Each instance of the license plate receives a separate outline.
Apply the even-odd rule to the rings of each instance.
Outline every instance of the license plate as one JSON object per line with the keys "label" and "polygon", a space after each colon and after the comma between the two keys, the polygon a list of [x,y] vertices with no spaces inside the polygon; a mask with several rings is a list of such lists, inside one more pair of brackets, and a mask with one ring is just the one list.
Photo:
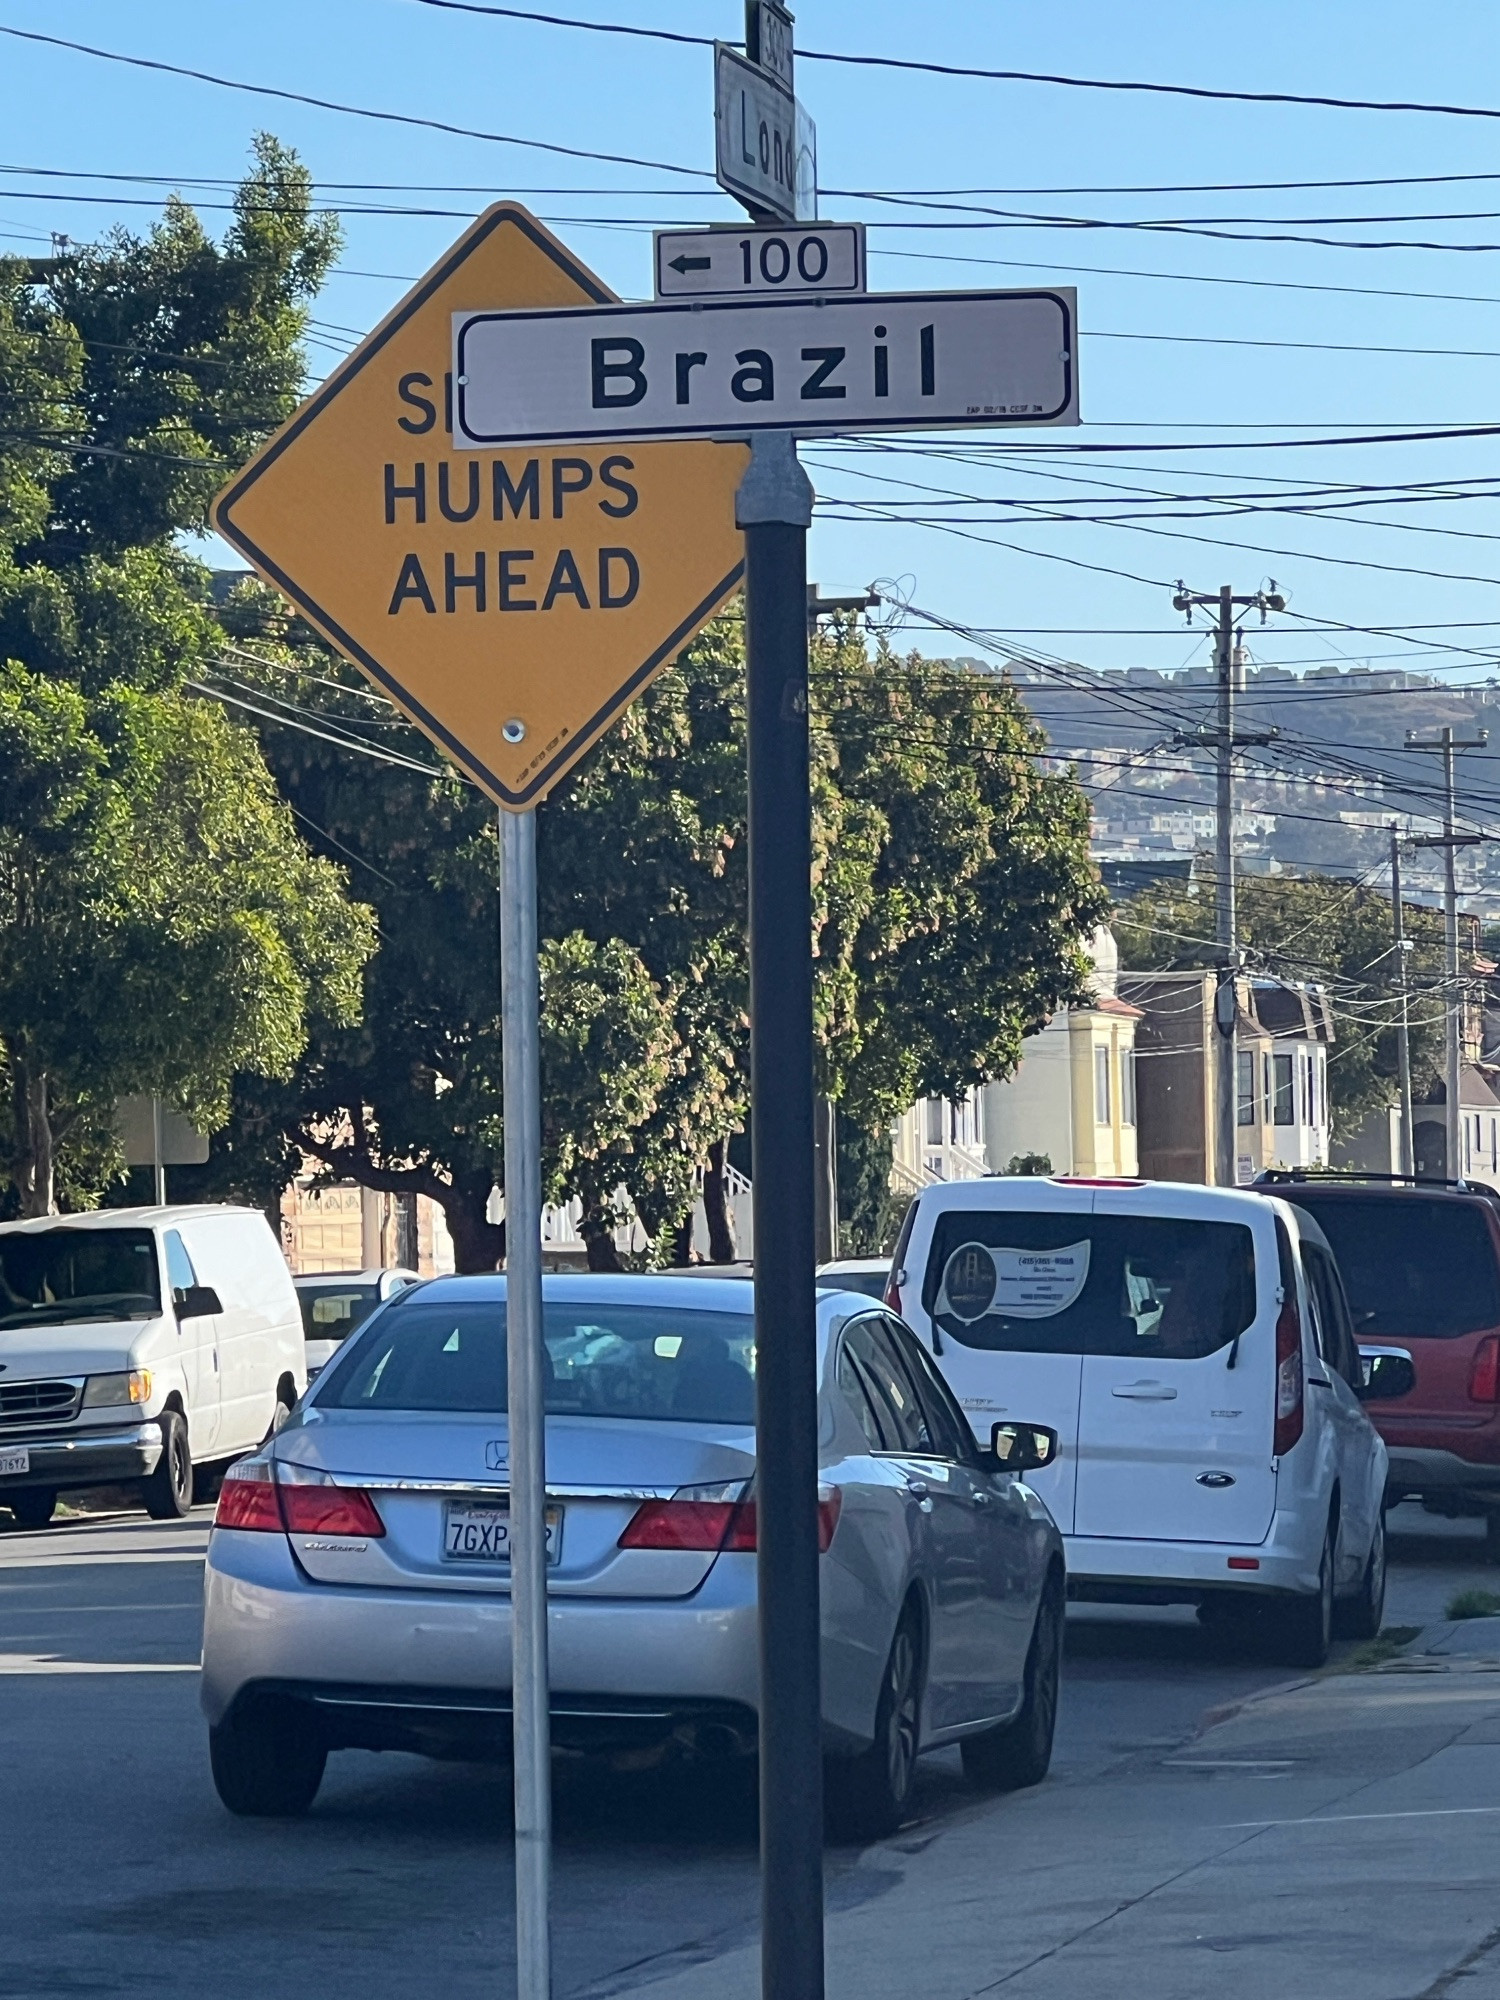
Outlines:
{"label": "license plate", "polygon": [[[510,1508],[508,1502],[448,1502],[445,1508],[444,1535],[444,1557],[456,1561],[482,1561],[507,1563],[511,1560],[510,1537]],[[559,1562],[563,1510],[559,1505],[546,1508],[546,1558],[549,1565]]]}
{"label": "license plate", "polygon": [[28,1474],[30,1470],[30,1450],[23,1448],[0,1449],[0,1476]]}

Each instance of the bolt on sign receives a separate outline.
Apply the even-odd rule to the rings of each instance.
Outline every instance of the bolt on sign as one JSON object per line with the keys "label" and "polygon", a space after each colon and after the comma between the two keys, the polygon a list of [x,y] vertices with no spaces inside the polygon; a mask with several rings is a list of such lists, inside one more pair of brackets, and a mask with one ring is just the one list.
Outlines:
{"label": "bolt on sign", "polygon": [[522,811],[543,797],[739,586],[744,562],[733,499],[748,455],[744,444],[707,442],[564,444],[480,453],[453,449],[452,323],[455,312],[611,304],[616,297],[518,203],[489,208],[215,500],[212,518],[220,533],[499,805]]}

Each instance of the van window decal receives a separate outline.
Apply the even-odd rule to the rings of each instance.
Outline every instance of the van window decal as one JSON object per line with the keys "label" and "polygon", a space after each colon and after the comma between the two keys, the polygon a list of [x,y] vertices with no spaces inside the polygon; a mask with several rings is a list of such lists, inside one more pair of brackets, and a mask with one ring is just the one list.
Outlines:
{"label": "van window decal", "polygon": [[1062,1313],[1076,1302],[1087,1280],[1092,1246],[1088,1238],[1053,1249],[990,1246],[972,1240],[957,1247],[946,1261],[934,1310],[935,1316],[947,1313],[969,1326],[992,1314],[1004,1318],[1043,1319]]}

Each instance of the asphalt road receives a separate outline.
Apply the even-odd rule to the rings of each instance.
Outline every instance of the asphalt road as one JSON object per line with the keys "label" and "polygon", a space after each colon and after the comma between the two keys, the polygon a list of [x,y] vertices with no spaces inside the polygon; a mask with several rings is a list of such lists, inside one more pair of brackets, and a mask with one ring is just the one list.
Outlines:
{"label": "asphalt road", "polygon": [[[208,1514],[172,1526],[133,1515],[61,1523],[43,1534],[0,1532],[0,1989],[7,1999],[232,1991],[248,2000],[404,2000],[440,1983],[447,2000],[511,1992],[510,1849],[507,1780],[498,1771],[349,1752],[336,1757],[312,1815],[295,1824],[235,1822],[212,1792],[196,1695],[201,1560]],[[756,1928],[754,1808],[746,1787],[701,1776],[611,1778],[585,1767],[558,1773],[555,1901],[559,2000],[592,2000],[651,1986],[709,1990],[744,1962]],[[1133,1614],[1090,1608],[1071,1613],[1065,1694],[1053,1781],[1024,1806],[1034,1858],[1041,1803],[1063,1846],[1142,1768],[1193,1742],[1208,1718],[1290,1678],[1283,1669],[1225,1658],[1184,1612]],[[925,1761],[915,1816],[896,1840],[868,1852],[829,1851],[830,1922],[859,1925],[865,1904],[898,1907],[891,1888],[930,1851],[973,1855],[1011,1839],[1020,1801],[975,1799],[950,1753]],[[1427,1625],[1461,1587],[1500,1587],[1470,1524],[1435,1522],[1408,1508],[1395,1517],[1388,1624]]]}

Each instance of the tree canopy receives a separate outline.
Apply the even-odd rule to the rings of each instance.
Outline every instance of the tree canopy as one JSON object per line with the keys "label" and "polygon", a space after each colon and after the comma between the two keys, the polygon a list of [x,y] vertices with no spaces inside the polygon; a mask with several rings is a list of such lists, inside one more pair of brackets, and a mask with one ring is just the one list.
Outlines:
{"label": "tree canopy", "polygon": [[[1329,876],[1289,877],[1242,875],[1238,884],[1238,930],[1252,967],[1289,980],[1323,983],[1336,1014],[1337,1038],[1329,1054],[1329,1097],[1335,1135],[1343,1136],[1370,1112],[1394,1102],[1398,1087],[1397,972],[1390,901],[1383,892]],[[1176,882],[1138,894],[1120,909],[1115,922],[1123,966],[1135,969],[1187,968],[1217,963],[1211,893]],[[1414,948],[1408,955],[1413,1081],[1418,1096],[1424,1095],[1442,1074],[1442,918],[1433,910],[1407,905],[1404,929]]]}
{"label": "tree canopy", "polygon": [[251,734],[195,691],[224,644],[205,569],[184,552],[182,537],[205,527],[207,503],[230,467],[294,407],[302,381],[306,308],[336,250],[337,228],[312,213],[310,179],[291,153],[262,137],[222,245],[176,200],[143,238],[122,230],[40,272],[6,261],[0,268],[0,778],[0,1160],[22,1210],[46,1213],[59,1192],[84,1200],[118,1160],[110,1135],[117,1096],[158,1091],[206,1126],[225,1117],[237,1074],[289,1075],[314,1023],[352,1025],[359,1013],[361,968],[374,943],[368,912],[348,899],[343,868],[303,843]]}
{"label": "tree canopy", "polygon": [[[814,668],[816,1006],[821,1083],[859,1130],[879,1135],[916,1094],[959,1091],[1014,1064],[1022,1037],[1079,987],[1087,968],[1079,947],[1106,906],[1087,857],[1087,805],[1074,782],[1040,769],[1041,739],[1003,679],[867,646],[842,630],[817,641]],[[605,1262],[619,1189],[663,1248],[689,1207],[705,1160],[745,1123],[748,1097],[743,623],[735,609],[710,626],[539,810],[544,1116],[549,1194],[580,1199],[590,1245]],[[379,1188],[428,1194],[444,1204],[461,1261],[493,1262],[501,1247],[484,1205],[502,1169],[493,813],[254,585],[245,585],[225,610],[246,644],[235,656],[234,689],[285,718],[261,723],[267,753],[308,837],[325,853],[350,860],[377,910],[382,945],[370,968],[363,1026],[317,1039],[275,1113],[262,1092],[241,1108],[268,1133],[279,1121],[331,1170]],[[379,761],[305,733],[313,724],[427,768]]]}

